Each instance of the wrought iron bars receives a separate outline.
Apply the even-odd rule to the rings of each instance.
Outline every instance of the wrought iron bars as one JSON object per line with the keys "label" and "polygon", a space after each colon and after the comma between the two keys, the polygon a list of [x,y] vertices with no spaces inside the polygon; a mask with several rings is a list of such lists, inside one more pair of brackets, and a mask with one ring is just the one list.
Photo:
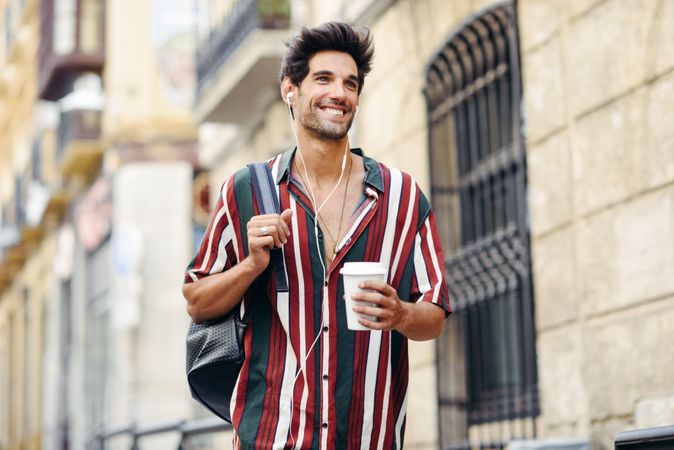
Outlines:
{"label": "wrought iron bars", "polygon": [[[526,201],[526,162],[520,134],[520,83],[514,5],[505,1],[471,18],[457,30],[429,64],[425,91],[428,107],[432,189],[432,198],[445,248],[449,257],[446,261],[448,287],[454,301],[456,316],[446,333],[451,335],[438,344],[438,374],[440,393],[440,429],[443,448],[502,448],[511,437],[530,437],[536,433],[533,420],[525,425],[522,419],[538,416],[537,383],[533,307]],[[505,429],[490,425],[505,422]]]}

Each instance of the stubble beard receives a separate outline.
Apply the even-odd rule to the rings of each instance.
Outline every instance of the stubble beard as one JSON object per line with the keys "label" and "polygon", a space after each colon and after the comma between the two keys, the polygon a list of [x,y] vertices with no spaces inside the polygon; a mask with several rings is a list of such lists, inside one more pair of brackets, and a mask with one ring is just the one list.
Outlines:
{"label": "stubble beard", "polygon": [[354,118],[353,115],[345,125],[334,124],[326,120],[321,120],[315,112],[320,109],[318,104],[309,107],[307,113],[299,113],[299,122],[309,135],[321,141],[338,141],[344,138],[347,134],[352,124]]}

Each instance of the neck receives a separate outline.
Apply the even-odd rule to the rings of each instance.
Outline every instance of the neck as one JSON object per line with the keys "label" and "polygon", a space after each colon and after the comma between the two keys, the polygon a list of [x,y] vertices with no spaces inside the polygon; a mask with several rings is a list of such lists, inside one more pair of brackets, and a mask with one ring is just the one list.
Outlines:
{"label": "neck", "polygon": [[348,138],[346,135],[343,139],[336,141],[323,141],[312,138],[303,133],[298,133],[298,145],[302,155],[301,159],[297,154],[293,161],[296,168],[304,173],[303,163],[306,163],[306,170],[311,180],[319,189],[335,183],[339,178],[342,171],[342,164],[345,151],[347,152],[346,168],[349,164],[350,154],[348,147]]}

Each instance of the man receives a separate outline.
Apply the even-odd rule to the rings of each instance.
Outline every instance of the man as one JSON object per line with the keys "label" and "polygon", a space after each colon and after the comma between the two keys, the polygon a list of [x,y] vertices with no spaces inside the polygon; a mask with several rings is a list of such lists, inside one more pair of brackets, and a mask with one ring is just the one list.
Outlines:
{"label": "man", "polygon": [[[349,149],[347,133],[356,113],[359,98],[374,52],[369,34],[342,23],[329,23],[303,31],[291,41],[281,71],[281,95],[288,105],[298,146],[268,162],[276,181],[282,214],[278,215],[254,215],[242,228],[240,212],[250,197],[250,175],[243,168],[225,182],[208,229],[195,258],[188,267],[183,290],[189,314],[196,323],[218,317],[243,303],[244,310],[251,312],[244,338],[246,357],[231,401],[235,448],[296,448],[300,449],[401,448],[403,444],[408,373],[407,339],[422,340],[437,338],[450,311],[443,275],[443,258],[433,214],[428,201],[410,176],[366,157],[359,149]],[[354,310],[376,317],[377,321],[360,321],[373,331],[347,330],[342,278],[338,272],[345,262],[380,261],[388,270],[387,282],[367,282],[362,288],[372,290],[353,299],[374,303],[379,307],[361,307]],[[267,270],[272,248],[282,249],[289,283],[289,297],[277,295],[274,279]],[[247,257],[243,246],[244,232],[248,242]],[[264,290],[253,289],[262,282]]]}

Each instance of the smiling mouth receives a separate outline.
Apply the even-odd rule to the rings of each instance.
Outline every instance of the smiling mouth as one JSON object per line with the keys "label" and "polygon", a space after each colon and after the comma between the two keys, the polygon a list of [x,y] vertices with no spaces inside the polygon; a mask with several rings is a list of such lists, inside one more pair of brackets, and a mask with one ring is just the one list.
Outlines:
{"label": "smiling mouth", "polygon": [[327,107],[320,107],[321,110],[333,116],[340,117],[344,116],[345,112],[344,110],[335,108]]}

